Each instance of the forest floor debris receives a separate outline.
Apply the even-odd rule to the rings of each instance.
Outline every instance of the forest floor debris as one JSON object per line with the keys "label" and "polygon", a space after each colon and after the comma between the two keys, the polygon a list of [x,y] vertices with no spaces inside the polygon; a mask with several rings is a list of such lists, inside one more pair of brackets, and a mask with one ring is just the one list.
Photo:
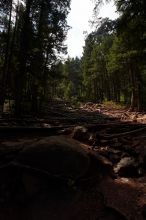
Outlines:
{"label": "forest floor debris", "polygon": [[[102,164],[98,181],[93,184],[82,184],[82,188],[74,192],[69,199],[64,196],[63,203],[61,198],[54,199],[43,196],[44,194],[36,196],[35,201],[31,200],[30,202],[26,201],[22,204],[14,203],[5,203],[0,197],[0,217],[4,220],[23,219],[27,220],[37,219],[41,219],[45,220],[50,218],[52,220],[58,220],[58,212],[60,219],[65,220],[69,219],[86,220],[95,220],[99,219],[104,220],[124,219],[133,220],[144,220],[146,217],[146,136],[145,113],[128,112],[126,109],[108,108],[102,105],[91,103],[87,103],[78,108],[69,107],[62,103],[53,103],[53,107],[48,110],[48,114],[44,117],[30,117],[26,116],[20,119],[10,116],[0,118],[0,166],[13,160],[20,150],[31,142],[36,141],[41,137],[56,135],[64,135],[77,140],[89,150],[95,154]],[[0,184],[1,190],[6,191],[5,186]],[[9,196],[9,188],[5,193]],[[3,171],[1,167],[0,173]],[[58,211],[53,212],[54,209]]]}

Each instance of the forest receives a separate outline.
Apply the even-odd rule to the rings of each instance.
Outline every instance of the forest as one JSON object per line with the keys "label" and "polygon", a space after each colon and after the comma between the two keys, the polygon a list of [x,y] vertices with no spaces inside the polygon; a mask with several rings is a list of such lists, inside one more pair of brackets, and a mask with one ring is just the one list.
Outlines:
{"label": "forest", "polygon": [[116,6],[119,16],[115,21],[108,18],[98,18],[98,10],[102,1],[95,1],[94,16],[92,22],[94,29],[91,33],[86,34],[82,57],[76,58],[69,57],[64,60],[62,54],[67,52],[67,48],[64,44],[69,28],[66,19],[70,9],[70,1],[25,1],[13,1],[3,0],[0,4],[0,46],[0,104],[2,112],[5,101],[11,100],[13,111],[18,115],[25,112],[37,114],[49,99],[54,99],[69,100],[74,103],[90,101],[100,103],[104,101],[111,101],[123,104],[133,110],[144,110],[146,106],[145,99],[146,94],[145,85],[146,81],[145,52],[146,29],[145,20],[146,13],[144,1],[132,2],[134,1],[115,1]]}
{"label": "forest", "polygon": [[0,220],[123,220],[146,220],[146,214],[146,72],[146,5],[144,0],[114,0],[118,16],[115,20],[99,17],[100,8],[111,0],[91,0],[94,5],[93,16],[90,22],[92,29],[91,33],[85,32],[85,39],[82,57],[72,57],[68,56],[66,41],[70,27],[66,21],[71,10],[71,0],[0,0]]}
{"label": "forest", "polygon": [[37,113],[42,105],[52,94],[55,87],[55,78],[59,80],[60,75],[56,72],[57,64],[59,61],[59,54],[65,52],[66,48],[63,43],[67,33],[68,27],[66,20],[67,15],[69,11],[70,2],[69,0],[63,1],[32,1],[34,0],[26,1],[22,1],[2,0],[0,3],[0,12],[1,20],[0,44],[1,45],[0,52],[0,79],[1,83],[0,94],[0,105],[3,107],[5,100],[13,100],[15,115],[19,115],[24,111]]}

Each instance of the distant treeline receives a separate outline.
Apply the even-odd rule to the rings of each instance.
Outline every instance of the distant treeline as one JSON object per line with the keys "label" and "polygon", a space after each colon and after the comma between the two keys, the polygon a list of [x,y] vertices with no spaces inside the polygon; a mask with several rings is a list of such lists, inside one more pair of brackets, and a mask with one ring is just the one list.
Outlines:
{"label": "distant treeline", "polygon": [[[61,84],[61,88],[64,88],[64,97],[68,97],[70,99],[81,101],[92,101],[96,102],[109,101],[120,102],[125,104],[132,110],[141,110],[146,108],[146,9],[144,0],[137,1],[129,0],[130,1],[122,0],[114,1],[119,15],[118,19],[114,20],[107,18],[102,19],[100,18],[96,19],[96,16],[93,22],[95,26],[95,30],[86,36],[82,59],[74,58],[76,59],[70,58],[63,64],[63,74],[65,77]],[[94,14],[97,15],[97,11],[102,1],[97,0],[95,6]]]}

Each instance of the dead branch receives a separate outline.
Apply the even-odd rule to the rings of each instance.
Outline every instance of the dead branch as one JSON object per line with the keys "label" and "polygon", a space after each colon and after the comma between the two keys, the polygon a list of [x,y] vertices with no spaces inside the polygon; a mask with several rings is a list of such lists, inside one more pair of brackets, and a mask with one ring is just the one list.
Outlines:
{"label": "dead branch", "polygon": [[144,127],[134,130],[126,132],[116,134],[110,135],[100,135],[100,137],[104,139],[108,139],[108,140],[113,138],[124,137],[122,136],[132,135],[140,132],[146,130],[146,127]]}

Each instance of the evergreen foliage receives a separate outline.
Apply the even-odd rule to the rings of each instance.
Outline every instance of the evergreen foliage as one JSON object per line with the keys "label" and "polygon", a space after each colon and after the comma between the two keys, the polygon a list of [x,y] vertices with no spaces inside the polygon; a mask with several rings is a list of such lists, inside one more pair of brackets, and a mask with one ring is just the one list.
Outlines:
{"label": "evergreen foliage", "polygon": [[107,101],[122,102],[131,108],[131,110],[140,110],[146,108],[146,67],[145,63],[146,53],[146,8],[144,0],[136,1],[114,0],[119,16],[115,21],[108,18],[97,18],[99,9],[103,2],[109,2],[106,0],[95,0],[94,19],[95,30],[90,33],[86,36],[82,58],[72,58],[68,57],[65,61],[61,61],[60,56],[61,53],[66,53],[66,47],[63,43],[66,37],[69,28],[67,24],[66,20],[70,7],[70,0],[29,0],[17,1],[0,0],[0,97],[0,106],[2,107],[6,99],[10,99],[15,101],[15,113],[19,115],[26,112],[35,114],[39,113],[48,99],[54,98],[67,100],[75,102],[82,101],[87,101],[100,102]]}
{"label": "evergreen foliage", "polygon": [[66,52],[66,47],[63,43],[66,37],[68,26],[66,20],[70,7],[70,0],[36,0],[12,1],[0,0],[0,18],[1,16],[0,29],[0,77],[1,81],[0,92],[0,105],[3,106],[5,99],[15,99],[15,114],[20,115],[25,108],[24,103],[26,102],[30,102],[29,112],[37,113],[41,107],[40,105],[41,101],[39,100],[44,100],[50,95],[47,95],[49,85],[48,85],[53,66],[58,62],[58,54]]}
{"label": "evergreen foliage", "polygon": [[87,35],[85,41],[85,45],[83,49],[83,55],[81,58],[81,74],[83,79],[82,84],[82,94],[81,96],[84,101],[103,102],[104,100],[118,102],[122,102],[131,108],[131,110],[140,110],[146,108],[145,98],[146,98],[145,88],[146,84],[145,72],[146,68],[145,64],[146,44],[146,9],[144,1],[145,0],[137,1],[114,0],[119,16],[119,18],[113,21],[108,18],[98,18],[98,12],[101,5],[109,1],[99,0],[95,0],[94,17],[93,23],[95,27],[95,30]]}

